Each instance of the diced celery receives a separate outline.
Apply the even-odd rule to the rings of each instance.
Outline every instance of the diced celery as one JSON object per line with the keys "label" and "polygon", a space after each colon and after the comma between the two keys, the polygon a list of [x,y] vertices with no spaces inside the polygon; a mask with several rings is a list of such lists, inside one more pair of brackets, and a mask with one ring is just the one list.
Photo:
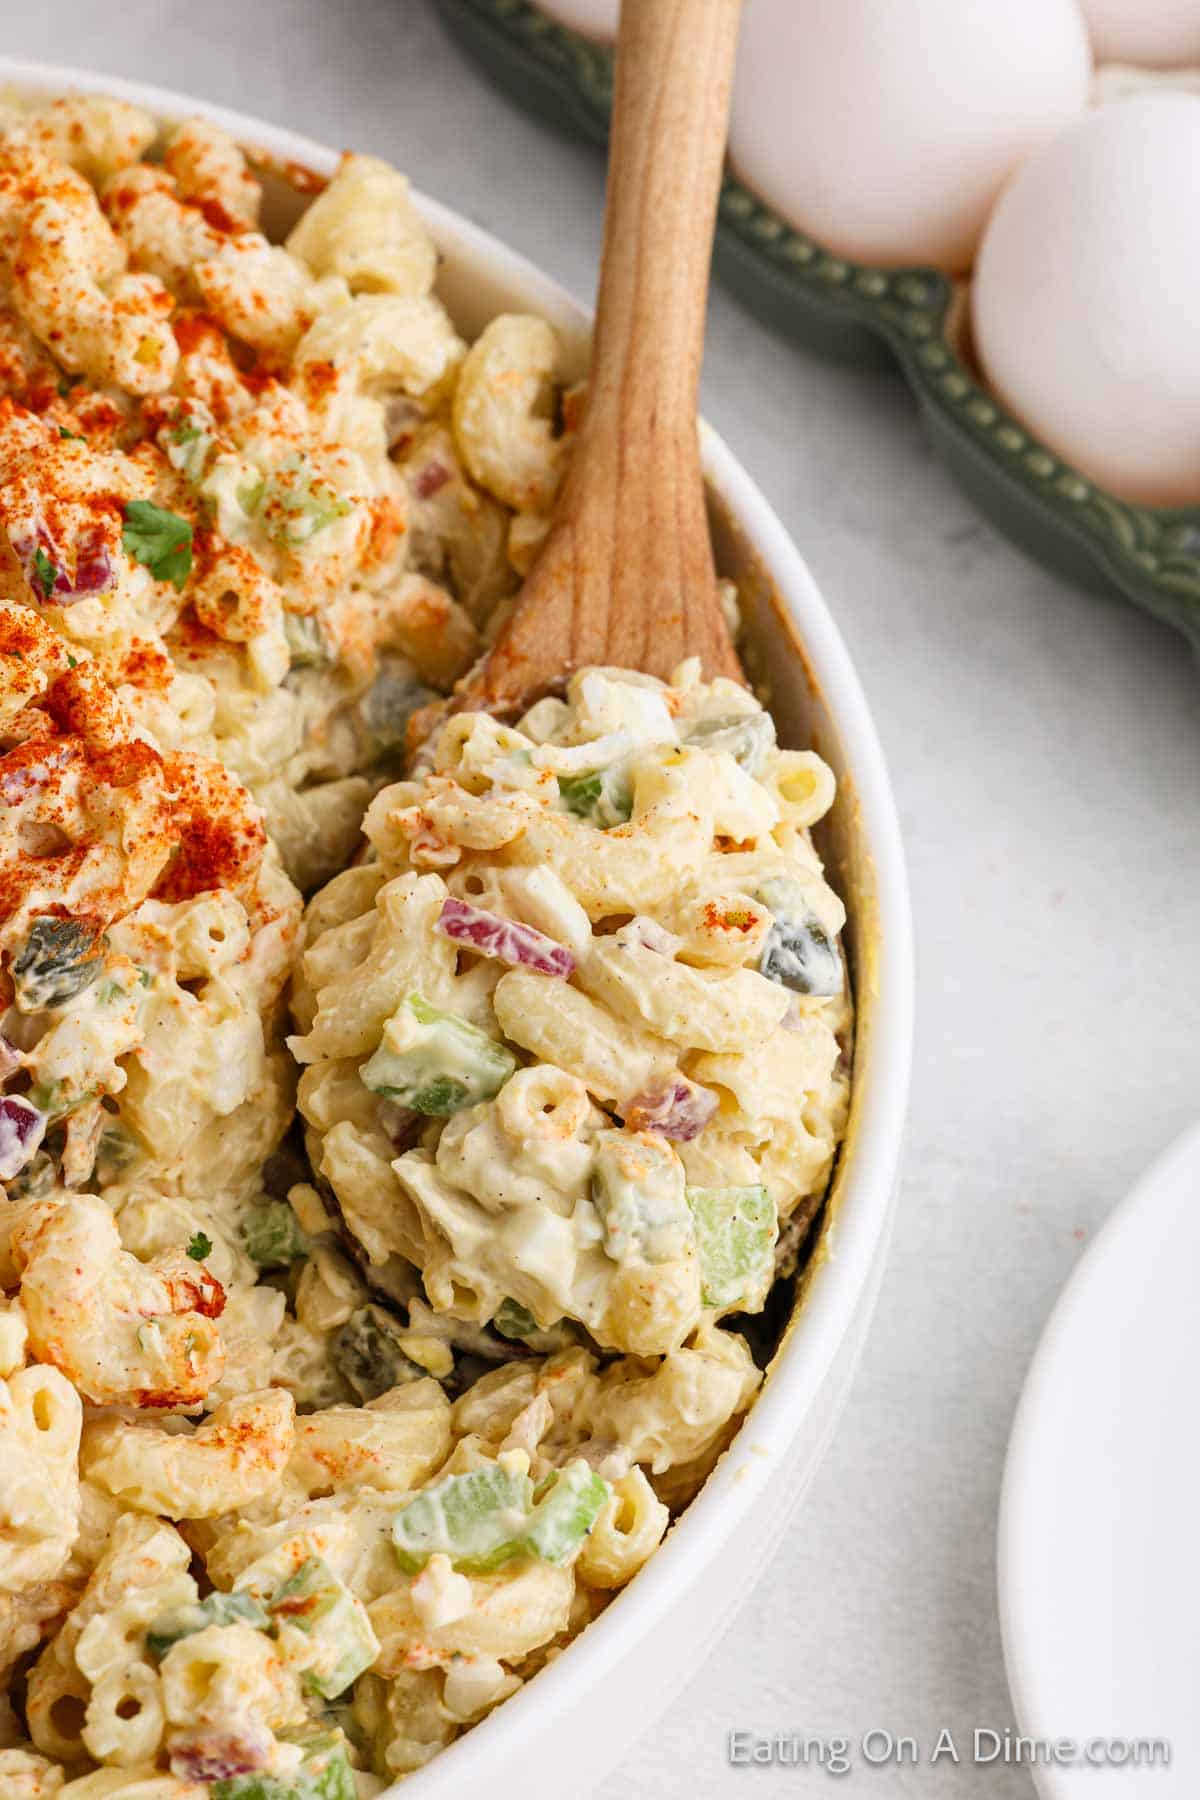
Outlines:
{"label": "diced celery", "polygon": [[525,1542],[530,1552],[541,1560],[560,1567],[567,1563],[583,1544],[611,1492],[610,1484],[594,1471],[583,1458],[578,1458],[550,1477],[540,1490],[525,1531]]}
{"label": "diced celery", "polygon": [[146,1629],[146,1648],[153,1657],[161,1659],[175,1643],[210,1626],[224,1626],[241,1622],[265,1630],[269,1623],[268,1615],[258,1600],[248,1593],[213,1591],[204,1600],[180,1608],[155,1620]]}
{"label": "diced celery", "polygon": [[307,1243],[292,1209],[286,1201],[275,1199],[251,1207],[240,1220],[239,1230],[247,1255],[261,1268],[285,1268],[308,1255]]}
{"label": "diced celery", "polygon": [[759,972],[795,993],[830,998],[841,992],[844,978],[840,950],[809,906],[800,884],[784,876],[765,881],[755,896],[774,916],[759,962]]}
{"label": "diced celery", "polygon": [[773,721],[768,713],[760,711],[741,715],[724,715],[699,721],[687,731],[685,741],[706,750],[728,752],[748,774],[756,775],[767,753],[774,748],[776,740]]}
{"label": "diced celery", "polygon": [[591,1197],[604,1229],[603,1249],[616,1262],[662,1263],[682,1257],[693,1239],[693,1225],[685,1194],[685,1176],[679,1156],[664,1139],[616,1130],[602,1130],[596,1134]]}
{"label": "diced celery", "polygon": [[549,1478],[535,1495],[528,1475],[496,1463],[444,1479],[418,1495],[395,1516],[393,1537],[400,1566],[411,1572],[423,1568],[433,1553],[447,1554],[456,1570],[484,1574],[518,1558],[539,1559],[562,1567],[582,1544],[610,1493],[610,1487],[581,1457]]}
{"label": "diced celery", "polygon": [[305,1738],[303,1759],[296,1771],[286,1777],[260,1773],[249,1773],[215,1781],[211,1785],[212,1800],[357,1800],[357,1788],[344,1737],[340,1732],[327,1732]]}
{"label": "diced celery", "polygon": [[717,1188],[691,1187],[686,1193],[693,1217],[701,1270],[702,1304],[711,1308],[753,1310],[760,1308],[772,1281],[777,1230],[776,1207],[762,1185]]}
{"label": "diced celery", "polygon": [[320,532],[351,511],[351,502],[337,491],[329,481],[313,472],[306,458],[299,453],[289,457],[267,478],[253,504],[246,506],[246,511],[260,511],[267,536],[290,549],[300,549]]}
{"label": "diced celery", "polygon": [[282,1585],[267,1607],[277,1625],[286,1623],[307,1633],[318,1646],[318,1661],[305,1671],[304,1683],[325,1699],[336,1699],[374,1660],[380,1648],[363,1605],[322,1558],[311,1557]]}
{"label": "diced celery", "polygon": [[421,1570],[435,1552],[447,1554],[456,1569],[472,1573],[488,1572],[527,1553],[523,1536],[532,1499],[532,1485],[528,1475],[497,1462],[460,1474],[448,1476],[417,1495],[398,1512],[393,1522],[393,1541],[400,1566],[411,1573]]}
{"label": "diced celery", "polygon": [[425,1371],[408,1358],[400,1341],[395,1323],[381,1307],[369,1304],[357,1310],[335,1334],[331,1353],[335,1365],[363,1404],[402,1383],[422,1377]]}
{"label": "diced celery", "polygon": [[201,479],[214,439],[192,416],[182,416],[168,431],[164,448],[171,465],[182,474],[189,483],[196,484]]}
{"label": "diced celery", "polygon": [[422,1114],[445,1116],[494,1097],[516,1069],[516,1058],[502,1045],[465,1020],[431,1006],[419,993],[409,992],[384,1027],[381,1044],[360,1071],[366,1087]]}
{"label": "diced celery", "polygon": [[574,777],[559,776],[559,795],[567,811],[603,830],[629,821],[632,810],[632,789],[627,768],[619,761],[603,769]]}
{"label": "diced celery", "polygon": [[343,1734],[334,1732],[321,1734],[308,1740],[299,1773],[297,1800],[357,1800],[358,1791]]}

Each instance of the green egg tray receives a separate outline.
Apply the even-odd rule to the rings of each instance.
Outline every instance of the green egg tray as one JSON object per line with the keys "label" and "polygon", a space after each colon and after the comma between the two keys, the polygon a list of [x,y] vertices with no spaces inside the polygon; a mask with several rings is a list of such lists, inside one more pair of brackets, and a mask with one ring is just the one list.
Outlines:
{"label": "green egg tray", "polygon": [[[866,267],[832,254],[765,205],[729,172],[721,192],[714,265],[719,276],[759,319],[825,359],[864,367],[898,366],[921,407],[934,447],[954,478],[993,525],[1054,574],[1105,598],[1129,600],[1178,628],[1200,648],[1200,507],[1166,509],[1137,505],[1111,495],[1047,448],[982,386],[963,346],[961,288],[935,269]],[[564,27],[529,0],[435,0],[446,26],[467,53],[515,103],[571,137],[605,145],[612,98],[613,51]]]}

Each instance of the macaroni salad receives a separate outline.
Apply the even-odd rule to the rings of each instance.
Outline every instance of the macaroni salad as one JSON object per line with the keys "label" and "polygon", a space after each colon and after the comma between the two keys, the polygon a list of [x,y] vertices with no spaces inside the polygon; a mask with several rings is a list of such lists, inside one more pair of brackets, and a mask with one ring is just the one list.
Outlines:
{"label": "macaroni salad", "polygon": [[260,231],[261,184],[232,139],[200,119],[167,130],[125,101],[78,98],[0,112],[0,1462],[0,1800],[364,1800],[419,1767],[551,1661],[641,1568],[711,1470],[753,1399],[773,1337],[762,1315],[777,1277],[793,1272],[826,1187],[846,1118],[851,1008],[839,937],[845,917],[810,840],[835,791],[817,755],[778,748],[771,719],[747,690],[684,663],[669,684],[627,671],[588,668],[510,727],[478,712],[442,723],[415,778],[399,779],[409,718],[455,684],[486,644],[546,532],[580,400],[559,387],[556,336],[541,319],[504,314],[468,347],[435,295],[436,253],[397,172],[350,154],[281,244]]}

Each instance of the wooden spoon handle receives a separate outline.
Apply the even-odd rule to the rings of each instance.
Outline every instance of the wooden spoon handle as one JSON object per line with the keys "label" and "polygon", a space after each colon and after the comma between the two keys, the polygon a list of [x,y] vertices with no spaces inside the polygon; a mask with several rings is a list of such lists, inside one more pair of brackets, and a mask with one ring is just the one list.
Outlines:
{"label": "wooden spoon handle", "polygon": [[655,483],[644,478],[666,456],[693,494],[700,491],[696,420],[713,233],[726,140],[730,92],[741,0],[625,0],[622,6],[602,259],[592,369],[584,421],[562,504],[569,511],[573,497],[607,470],[614,495],[634,504]]}
{"label": "wooden spoon handle", "polygon": [[550,537],[484,668],[467,680],[456,704],[503,708],[521,703],[577,667],[598,663],[637,668],[666,678],[684,656],[700,655],[705,676],[741,674],[719,603],[705,508],[696,419],[712,239],[722,170],[741,0],[624,0],[621,12],[603,251],[592,364],[584,416]]}

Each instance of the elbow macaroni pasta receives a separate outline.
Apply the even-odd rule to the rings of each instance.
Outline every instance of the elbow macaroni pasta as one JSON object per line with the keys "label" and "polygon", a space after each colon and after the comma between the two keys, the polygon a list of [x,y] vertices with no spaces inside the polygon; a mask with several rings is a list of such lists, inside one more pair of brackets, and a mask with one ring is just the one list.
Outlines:
{"label": "elbow macaroni pasta", "polygon": [[436,293],[437,254],[401,174],[351,153],[281,243],[266,234],[258,169],[222,130],[197,118],[162,127],[128,102],[82,96],[0,113],[0,1184],[0,1668],[16,1672],[0,1731],[3,1800],[350,1800],[413,1771],[535,1675],[644,1565],[724,1449],[762,1381],[752,1319],[818,1210],[845,1120],[851,1011],[838,939],[845,918],[809,836],[834,799],[833,775],[814,753],[781,749],[751,694],[684,664],[671,682],[592,668],[510,726],[479,714],[449,718],[420,779],[397,781],[409,719],[472,665],[545,536],[579,416],[580,394],[561,391],[559,341],[543,319],[505,313],[467,344]]}

